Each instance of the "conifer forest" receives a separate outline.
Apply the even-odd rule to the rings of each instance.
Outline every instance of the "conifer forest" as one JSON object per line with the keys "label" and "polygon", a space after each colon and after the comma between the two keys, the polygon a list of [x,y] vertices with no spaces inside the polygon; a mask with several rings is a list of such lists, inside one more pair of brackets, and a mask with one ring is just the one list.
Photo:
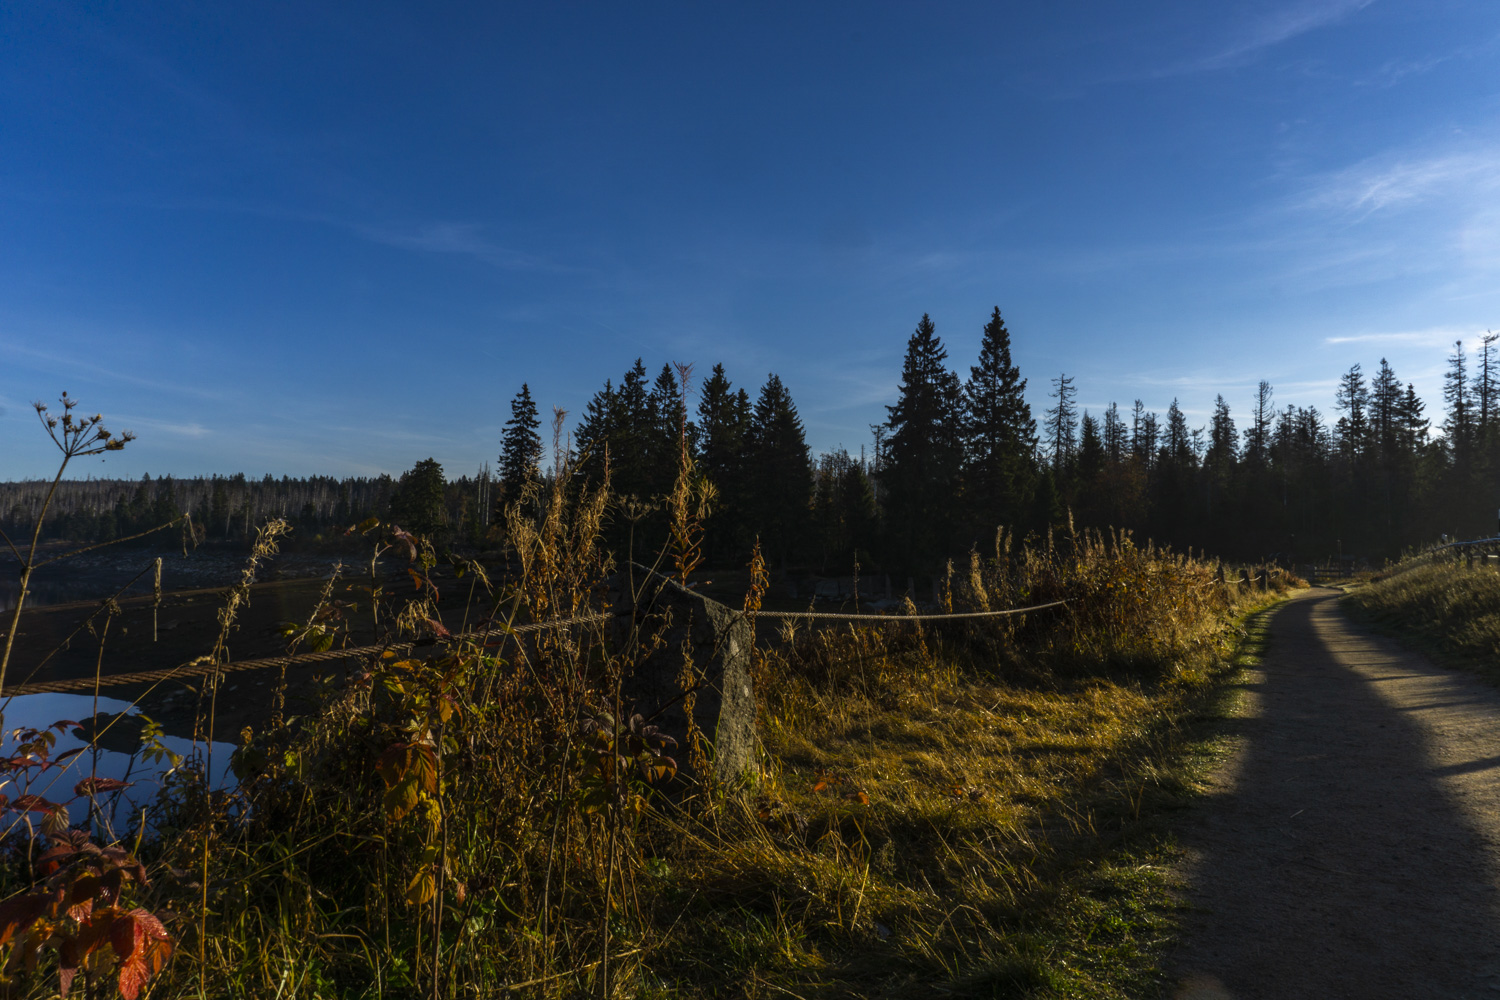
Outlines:
{"label": "conifer forest", "polygon": [[[1472,357],[1456,342],[1447,358],[1442,400],[1425,401],[1385,360],[1354,362],[1339,375],[1334,413],[1279,396],[1274,386],[1260,380],[1248,408],[1235,412],[1220,393],[1206,422],[1194,424],[1174,400],[1163,413],[1148,410],[1139,399],[1092,409],[1079,406],[1081,388],[1068,373],[1022,373],[1012,359],[1012,336],[997,306],[985,323],[977,358],[953,358],[926,314],[910,335],[885,420],[858,446],[811,453],[790,384],[773,372],[758,386],[734,383],[722,363],[707,369],[665,362],[654,373],[640,358],[620,376],[607,378],[578,414],[542,413],[527,384],[510,400],[494,466],[452,477],[429,457],[397,477],[212,477],[66,480],[58,486],[46,535],[85,543],[115,540],[188,513],[203,539],[247,542],[267,516],[286,518],[308,540],[329,538],[369,516],[381,517],[458,545],[503,540],[504,508],[565,466],[580,485],[611,475],[613,492],[638,506],[605,529],[617,546],[633,531],[636,551],[652,551],[666,537],[666,517],[651,503],[672,489],[683,451],[713,492],[704,529],[706,566],[744,566],[757,539],[771,565],[823,572],[934,573],[950,559],[992,549],[997,528],[1037,538],[1062,527],[1129,530],[1138,537],[1224,559],[1306,564],[1343,556],[1377,565],[1417,544],[1493,535],[1500,498],[1500,345],[1491,333]],[[48,482],[0,483],[0,522],[11,532],[31,524]],[[1034,379],[1045,383],[1049,405],[1035,410],[1026,395]]]}

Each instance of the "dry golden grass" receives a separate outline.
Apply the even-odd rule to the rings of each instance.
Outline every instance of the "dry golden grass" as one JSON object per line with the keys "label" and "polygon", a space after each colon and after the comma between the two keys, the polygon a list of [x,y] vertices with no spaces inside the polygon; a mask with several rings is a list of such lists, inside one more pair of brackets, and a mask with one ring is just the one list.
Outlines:
{"label": "dry golden grass", "polygon": [[[1163,817],[1196,794],[1189,752],[1200,738],[1193,717],[1211,699],[1243,634],[1231,621],[1278,596],[1257,594],[1226,601],[1213,592],[1197,617],[1181,616],[1132,651],[1133,674],[1085,665],[1090,642],[1077,618],[1020,627],[1021,645],[998,646],[982,634],[889,636],[848,629],[815,637],[767,657],[761,729],[766,755],[763,782],[658,847],[669,881],[658,880],[653,925],[664,937],[645,959],[636,983],[663,996],[895,996],[917,987],[973,996],[1131,996],[1152,988],[1173,921]],[[1101,544],[1075,578],[1118,585],[1135,575],[1205,568]],[[1160,608],[1139,609],[1161,621]]]}
{"label": "dry golden grass", "polygon": [[1344,601],[1361,618],[1383,630],[1402,636],[1500,683],[1500,569],[1481,563],[1471,568],[1463,561],[1419,556],[1377,576],[1373,581],[1352,591]]}

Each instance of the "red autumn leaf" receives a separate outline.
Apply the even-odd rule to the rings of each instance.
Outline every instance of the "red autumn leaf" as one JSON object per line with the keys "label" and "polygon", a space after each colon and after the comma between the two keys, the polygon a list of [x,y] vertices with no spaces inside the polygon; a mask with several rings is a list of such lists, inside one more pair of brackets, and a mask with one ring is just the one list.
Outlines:
{"label": "red autumn leaf", "polygon": [[28,794],[20,796],[10,803],[10,808],[20,811],[51,812],[57,808],[57,804],[50,801],[40,796]]}
{"label": "red autumn leaf", "polygon": [[64,940],[59,950],[59,979],[60,993],[63,997],[67,996],[77,970],[93,952],[109,941],[109,932],[115,917],[115,910],[102,910],[98,913],[77,918],[79,922],[78,935]]}
{"label": "red autumn leaf", "polygon": [[13,898],[0,903],[0,948],[10,942],[18,933],[28,930],[46,910],[47,897],[33,893]]}
{"label": "red autumn leaf", "polygon": [[434,619],[428,618],[424,620],[436,637],[440,639],[446,639],[451,638],[451,633],[439,622]]}
{"label": "red autumn leaf", "polygon": [[75,794],[81,796],[116,791],[131,787],[133,783],[116,779],[91,777],[82,780],[75,785]]}
{"label": "red autumn leaf", "polygon": [[142,986],[165,965],[172,951],[171,940],[161,922],[146,909],[136,908],[124,913],[118,912],[110,927],[110,939],[119,961],[119,978],[118,987],[123,1000],[135,1000]]}

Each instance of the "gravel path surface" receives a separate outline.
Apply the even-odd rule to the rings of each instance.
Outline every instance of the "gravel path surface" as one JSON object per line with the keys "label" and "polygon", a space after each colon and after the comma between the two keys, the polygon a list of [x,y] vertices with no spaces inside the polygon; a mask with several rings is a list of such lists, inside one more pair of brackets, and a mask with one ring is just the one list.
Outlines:
{"label": "gravel path surface", "polygon": [[1238,721],[1244,742],[1215,778],[1213,796],[1185,822],[1187,902],[1184,939],[1171,964],[1174,1000],[1333,998],[1500,998],[1500,692],[1469,676],[1444,669],[1350,622],[1337,605],[1338,592],[1314,588],[1274,612],[1264,663],[1249,677],[1250,705]]}

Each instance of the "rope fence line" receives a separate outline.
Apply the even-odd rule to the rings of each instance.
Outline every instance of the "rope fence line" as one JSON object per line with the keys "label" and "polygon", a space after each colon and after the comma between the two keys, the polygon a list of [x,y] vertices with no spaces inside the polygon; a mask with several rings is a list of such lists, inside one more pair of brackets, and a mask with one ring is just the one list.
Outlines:
{"label": "rope fence line", "polygon": [[[256,670],[277,667],[364,657],[390,652],[406,652],[418,647],[409,643],[377,644],[279,656],[232,661],[226,663],[192,662],[171,668],[111,675],[98,678],[97,683],[102,688]],[[1026,607],[978,612],[907,614],[881,614],[803,611],[774,611],[738,612],[748,618],[854,621],[885,624],[909,622],[998,618],[1047,610],[1073,603],[1073,599],[1065,599]],[[487,646],[494,637],[514,636],[550,629],[598,623],[616,617],[611,613],[598,613],[565,619],[530,623],[509,628],[466,632],[451,637],[459,641],[475,641]],[[92,691],[97,681],[92,676],[21,684],[6,689],[5,696]],[[1219,586],[1221,581],[1213,580],[1199,586]],[[1241,582],[1225,579],[1224,584]]]}
{"label": "rope fence line", "polygon": [[935,620],[969,619],[1006,616],[1042,610],[1068,604],[1070,600],[1061,600],[1029,607],[991,611],[959,613],[943,613],[908,615],[860,614],[859,613],[760,611],[745,614],[750,618],[811,619],[884,622],[889,623]]}
{"label": "rope fence line", "polygon": [[[171,668],[103,676],[98,679],[100,688],[159,682],[176,678],[199,677],[219,673],[233,673],[286,665],[322,662],[376,655],[385,651],[404,652],[416,648],[416,643],[377,644],[271,657],[232,661],[220,664],[192,662]],[[611,614],[596,614],[568,619],[525,624],[508,629],[490,629],[479,632],[462,633],[452,638],[486,643],[494,636],[516,635],[579,624],[591,624],[611,618]],[[92,676],[62,680],[30,683],[7,688],[5,696],[47,693],[60,693],[92,690],[96,681]]]}
{"label": "rope fence line", "polygon": [[[194,662],[171,668],[102,676],[97,682],[100,687],[115,687],[246,671],[377,655],[386,651],[403,652],[416,648],[414,643],[378,644],[280,656],[233,661],[221,664]],[[859,620],[882,623],[1002,617],[1049,609],[1067,604],[1067,599],[1029,607],[982,612],[900,615],[806,612],[760,611],[753,613],[755,618],[789,619]],[[486,645],[495,636],[521,635],[546,629],[598,623],[616,617],[608,612],[567,619],[530,623],[511,628],[462,633],[452,637],[460,641],[476,641]],[[91,691],[97,683],[92,676],[17,685],[6,690],[6,696]]]}

